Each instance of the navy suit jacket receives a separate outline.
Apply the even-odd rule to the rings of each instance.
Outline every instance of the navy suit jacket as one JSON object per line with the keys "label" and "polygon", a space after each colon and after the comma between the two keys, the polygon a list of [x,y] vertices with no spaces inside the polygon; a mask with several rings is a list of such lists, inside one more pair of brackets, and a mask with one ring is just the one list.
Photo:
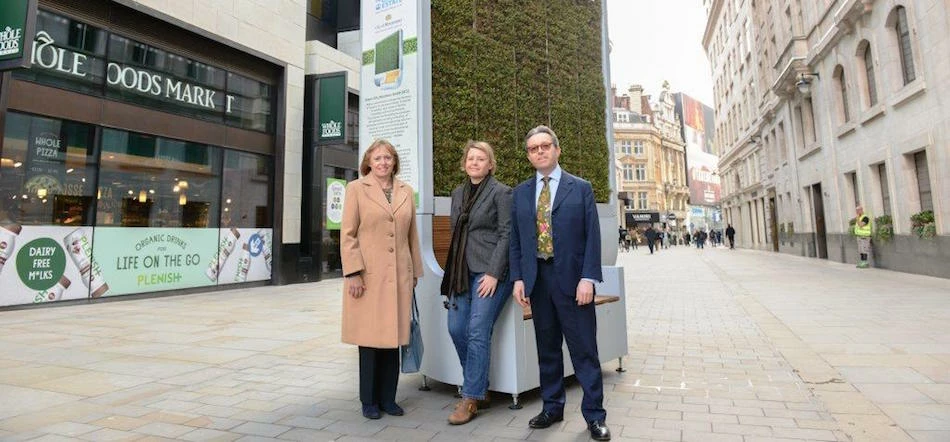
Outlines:
{"label": "navy suit jacket", "polygon": [[[552,222],[554,265],[558,278],[557,284],[563,294],[573,297],[579,282],[583,277],[602,282],[599,220],[591,183],[562,170],[562,177],[557,189],[552,208]],[[537,276],[536,190],[536,176],[532,175],[530,179],[519,184],[515,189],[513,195],[510,241],[509,268],[511,281],[522,280],[525,286],[525,296],[531,296]]]}

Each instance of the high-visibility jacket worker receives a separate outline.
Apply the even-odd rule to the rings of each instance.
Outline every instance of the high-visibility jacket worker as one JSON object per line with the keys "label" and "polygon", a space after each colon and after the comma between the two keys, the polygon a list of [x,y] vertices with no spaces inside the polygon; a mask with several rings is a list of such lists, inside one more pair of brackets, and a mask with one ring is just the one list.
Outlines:
{"label": "high-visibility jacket worker", "polygon": [[864,213],[863,207],[857,205],[856,209],[857,215],[853,231],[857,239],[858,252],[859,256],[857,268],[869,268],[868,258],[871,252],[871,218],[869,214]]}
{"label": "high-visibility jacket worker", "polygon": [[869,215],[865,213],[857,217],[856,222],[854,226],[854,234],[859,237],[871,237],[871,219]]}

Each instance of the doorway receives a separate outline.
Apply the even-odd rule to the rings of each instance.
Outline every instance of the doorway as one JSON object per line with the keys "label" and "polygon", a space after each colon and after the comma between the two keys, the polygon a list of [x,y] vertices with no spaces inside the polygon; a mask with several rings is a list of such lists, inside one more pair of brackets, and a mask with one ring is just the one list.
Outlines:
{"label": "doorway", "polygon": [[823,207],[823,196],[821,184],[818,183],[812,186],[812,200],[814,213],[816,253],[818,258],[823,259],[828,259],[825,217]]}

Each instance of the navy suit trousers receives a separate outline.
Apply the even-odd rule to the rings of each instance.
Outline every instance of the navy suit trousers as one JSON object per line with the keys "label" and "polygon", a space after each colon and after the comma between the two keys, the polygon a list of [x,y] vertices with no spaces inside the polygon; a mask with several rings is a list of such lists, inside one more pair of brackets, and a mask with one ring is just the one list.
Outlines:
{"label": "navy suit trousers", "polygon": [[606,412],[603,407],[603,383],[596,339],[597,328],[594,302],[578,307],[575,296],[576,287],[558,287],[555,267],[551,261],[538,260],[538,276],[530,298],[539,361],[540,387],[544,410],[555,416],[562,416],[565,402],[564,371],[562,344],[565,338],[577,380],[583,389],[582,414],[587,422],[606,420]]}

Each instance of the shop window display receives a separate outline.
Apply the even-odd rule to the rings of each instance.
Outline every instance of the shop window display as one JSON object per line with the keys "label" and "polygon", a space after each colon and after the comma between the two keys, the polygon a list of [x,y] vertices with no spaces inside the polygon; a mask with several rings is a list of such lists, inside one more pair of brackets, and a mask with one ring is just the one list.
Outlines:
{"label": "shop window display", "polygon": [[99,226],[217,228],[220,185],[220,148],[111,129],[103,129],[100,192],[97,217]]}
{"label": "shop window display", "polygon": [[94,127],[90,125],[9,112],[6,119],[2,157],[0,161],[0,200],[0,224],[39,225],[92,225],[92,212],[95,195],[94,188],[96,177],[94,142]]}

